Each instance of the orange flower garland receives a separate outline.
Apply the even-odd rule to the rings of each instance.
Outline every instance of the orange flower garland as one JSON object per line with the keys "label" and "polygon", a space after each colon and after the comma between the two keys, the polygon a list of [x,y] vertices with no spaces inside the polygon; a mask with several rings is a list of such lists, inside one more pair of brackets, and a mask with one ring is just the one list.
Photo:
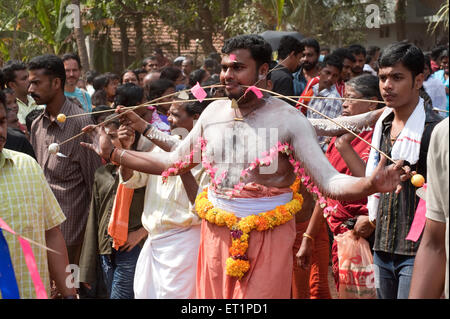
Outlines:
{"label": "orange flower garland", "polygon": [[253,230],[264,231],[286,223],[292,219],[297,212],[301,210],[303,202],[303,197],[298,192],[300,184],[300,178],[297,178],[291,187],[293,191],[293,199],[284,205],[277,206],[275,209],[256,215],[252,215],[242,218],[237,218],[234,214],[218,208],[214,208],[213,204],[208,199],[206,187],[197,197],[195,203],[196,210],[199,217],[219,226],[226,226],[230,229],[232,238],[232,243],[229,249],[230,256],[226,261],[226,274],[241,279],[244,274],[249,270],[250,264],[246,254],[248,246],[249,233]]}

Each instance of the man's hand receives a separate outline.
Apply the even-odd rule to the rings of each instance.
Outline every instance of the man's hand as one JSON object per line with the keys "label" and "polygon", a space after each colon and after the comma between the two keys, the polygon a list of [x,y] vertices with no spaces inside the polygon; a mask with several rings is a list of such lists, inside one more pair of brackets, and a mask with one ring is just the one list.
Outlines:
{"label": "man's hand", "polygon": [[120,125],[120,126],[117,132],[120,143],[121,141],[122,148],[129,150],[133,144],[135,140],[135,132],[131,127],[123,125]]}
{"label": "man's hand", "polygon": [[402,189],[401,183],[411,177],[410,168],[407,166],[402,167],[403,165],[403,160],[398,161],[394,164],[387,166],[386,165],[387,158],[381,154],[381,157],[379,163],[369,178],[371,185],[372,189],[372,193],[388,193],[394,191],[397,195]]}
{"label": "man's hand", "polygon": [[311,265],[312,254],[313,248],[313,242],[310,238],[306,237],[304,237],[303,236],[301,245],[299,250],[296,255],[297,258],[297,262],[298,266],[304,269],[308,269]]}
{"label": "man's hand", "polygon": [[113,149],[113,145],[110,137],[107,135],[103,126],[88,125],[81,130],[87,133],[92,137],[93,144],[82,142],[80,143],[82,146],[92,150],[100,156],[106,160],[110,160],[110,154]]}
{"label": "man's hand", "polygon": [[123,125],[131,127],[134,130],[140,132],[138,133],[143,133],[148,123],[133,111],[125,110],[122,109],[122,106],[118,106],[115,111],[120,114],[121,114],[120,119],[120,123]]}
{"label": "man's hand", "polygon": [[369,217],[364,215],[360,215],[359,217],[358,215],[353,231],[355,236],[358,237],[368,238],[372,233],[374,230],[373,226],[371,225],[369,221]]}
{"label": "man's hand", "polygon": [[129,233],[128,235],[127,242],[118,250],[122,251],[126,251],[128,252],[130,251],[145,238],[148,234],[149,233],[145,230],[146,229],[142,227],[137,230]]}

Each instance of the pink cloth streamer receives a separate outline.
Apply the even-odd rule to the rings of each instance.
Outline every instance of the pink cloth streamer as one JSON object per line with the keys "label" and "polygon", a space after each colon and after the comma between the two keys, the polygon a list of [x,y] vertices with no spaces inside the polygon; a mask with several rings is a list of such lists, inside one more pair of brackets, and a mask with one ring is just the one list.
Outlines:
{"label": "pink cloth streamer", "polygon": [[197,83],[197,84],[191,88],[191,91],[195,98],[196,98],[201,102],[204,100],[207,95],[207,94],[203,88],[202,88],[198,82]]}
{"label": "pink cloth streamer", "polygon": [[32,251],[32,249],[28,241],[20,236],[9,227],[9,225],[0,218],[0,228],[1,228],[15,235],[17,235],[25,258],[26,263],[35,287],[36,295],[37,299],[48,299],[45,287],[40,276],[39,272],[37,268],[35,257]]}
{"label": "pink cloth streamer", "polygon": [[263,97],[263,95],[261,91],[255,86],[250,86],[245,92],[246,95],[249,91],[251,91],[256,95],[258,99]]}
{"label": "pink cloth streamer", "polygon": [[[420,199],[418,204],[412,224],[409,232],[406,238],[406,240],[411,240],[409,241],[417,242],[417,241],[422,233],[426,223],[426,201],[422,199]],[[426,189],[426,184],[424,184],[422,188]]]}

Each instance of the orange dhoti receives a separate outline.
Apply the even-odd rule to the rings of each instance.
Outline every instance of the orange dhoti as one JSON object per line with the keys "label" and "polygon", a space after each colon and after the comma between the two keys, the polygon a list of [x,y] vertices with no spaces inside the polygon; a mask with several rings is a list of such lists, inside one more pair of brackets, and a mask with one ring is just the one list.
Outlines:
{"label": "orange dhoti", "polygon": [[292,248],[296,237],[295,224],[295,219],[292,220],[271,230],[261,232],[254,230],[250,232],[247,254],[250,262],[250,268],[240,280],[235,277],[228,276],[225,269],[231,243],[230,230],[226,227],[221,227],[203,220],[201,227],[201,240],[199,252],[197,271],[196,298],[205,299],[284,299],[289,299],[291,295],[291,289],[293,258]]}

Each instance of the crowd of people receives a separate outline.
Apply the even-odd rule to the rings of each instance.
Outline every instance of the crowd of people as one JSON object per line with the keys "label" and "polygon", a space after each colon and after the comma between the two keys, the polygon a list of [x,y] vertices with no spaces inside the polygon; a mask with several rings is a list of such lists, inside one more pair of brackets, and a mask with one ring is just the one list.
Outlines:
{"label": "crowd of people", "polygon": [[[382,48],[357,44],[332,50],[320,46],[316,39],[283,36],[278,48],[272,48],[262,37],[254,35],[243,35],[226,40],[221,53],[210,53],[198,67],[190,57],[167,58],[159,47],[136,69],[126,69],[120,74],[82,70],[78,54],[40,55],[27,61],[7,60],[0,70],[0,216],[13,230],[59,253],[32,246],[37,268],[49,298],[102,298],[121,299],[144,298],[255,298],[330,299],[330,285],[334,286],[343,299],[344,262],[338,240],[350,233],[354,244],[367,241],[373,261],[373,287],[353,277],[354,287],[363,286],[380,299],[427,298],[448,298],[448,115],[449,109],[448,46],[438,46],[428,53],[408,42],[398,42]],[[0,244],[9,252],[1,262],[13,267],[15,278],[7,287],[0,283],[0,295],[4,298],[37,298],[37,293],[18,237],[0,229]],[[426,202],[426,221],[419,239],[407,239],[420,213],[421,201]],[[424,175],[427,184],[416,186],[410,182],[412,175]],[[206,97],[198,98],[193,88],[203,86]],[[60,145],[55,155],[48,147],[53,143]],[[335,282],[328,282],[330,264]],[[368,298],[355,292],[353,298]],[[69,286],[67,276],[74,276]]]}

